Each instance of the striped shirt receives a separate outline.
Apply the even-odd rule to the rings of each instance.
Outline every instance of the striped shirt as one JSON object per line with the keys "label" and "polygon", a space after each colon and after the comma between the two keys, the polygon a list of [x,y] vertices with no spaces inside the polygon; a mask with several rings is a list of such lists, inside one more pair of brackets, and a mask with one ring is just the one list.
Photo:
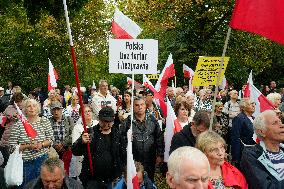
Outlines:
{"label": "striped shirt", "polygon": [[[53,136],[53,132],[50,121],[47,118],[43,117],[40,120],[36,122],[31,124],[34,129],[36,130],[37,134],[36,139],[35,137],[34,141],[39,143],[45,141],[43,140],[48,140],[52,142],[53,142],[54,138]],[[17,121],[11,128],[11,133],[9,143],[11,147],[15,147],[16,145],[21,144],[31,143],[31,142],[27,135],[23,125],[21,121]],[[31,160],[35,159],[45,154],[47,154],[48,148],[43,148],[38,151],[30,150],[25,150],[22,152],[22,156],[24,161]]]}
{"label": "striped shirt", "polygon": [[273,164],[275,169],[278,173],[280,177],[280,178],[284,179],[284,154],[283,150],[279,149],[281,150],[278,152],[271,152],[267,151],[267,156]]}

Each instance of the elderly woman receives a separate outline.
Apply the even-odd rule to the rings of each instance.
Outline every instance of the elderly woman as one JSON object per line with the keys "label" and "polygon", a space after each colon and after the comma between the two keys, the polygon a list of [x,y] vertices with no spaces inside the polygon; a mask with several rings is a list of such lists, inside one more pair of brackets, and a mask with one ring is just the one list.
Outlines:
{"label": "elderly woman", "polygon": [[210,167],[210,176],[208,189],[219,189],[223,188],[230,189],[247,189],[248,187],[246,180],[242,173],[235,167],[226,161],[226,144],[223,138],[214,131],[205,131],[198,136],[197,140],[196,147],[204,153],[207,157],[209,161]]}
{"label": "elderly woman", "polygon": [[[75,178],[79,176],[81,172],[82,163],[83,159],[83,156],[76,156],[72,155],[69,172],[69,177],[73,177]],[[93,119],[93,115],[91,106],[85,104],[84,107],[84,113],[86,124],[87,129],[93,127],[98,124],[98,121]],[[74,127],[72,133],[72,144],[81,136],[84,131],[82,120],[81,118],[80,118],[77,123]],[[81,117],[81,113],[80,111],[80,115]]]}
{"label": "elderly woman", "polygon": [[188,125],[190,123],[189,118],[191,109],[189,105],[186,101],[182,100],[180,101],[176,101],[176,103],[174,109],[175,113],[177,117],[177,119],[180,124],[182,128],[186,125]]}
{"label": "elderly woman", "polygon": [[51,118],[52,116],[50,108],[50,105],[54,102],[59,101],[56,95],[57,94],[55,90],[50,90],[48,94],[48,98],[44,101],[43,106],[43,116],[48,117],[46,118]]}
{"label": "elderly woman", "polygon": [[79,119],[80,115],[79,116],[80,105],[78,104],[79,102],[79,98],[77,94],[73,94],[75,95],[72,95],[71,100],[71,104],[66,107],[63,112],[65,116],[69,116],[73,119],[75,124],[76,124]]}
{"label": "elderly woman", "polygon": [[195,106],[195,111],[203,110],[207,111],[211,111],[212,109],[212,104],[211,100],[208,95],[209,94],[207,89],[201,89],[199,92],[199,96],[197,98]]}
{"label": "elderly woman", "polygon": [[224,113],[223,110],[224,106],[222,102],[216,102],[215,105],[215,111],[214,118],[216,121],[216,123],[213,129],[214,129],[214,131],[221,135],[224,139],[227,135],[229,122],[229,118],[228,114]]}
{"label": "elderly woman", "polygon": [[195,98],[196,98],[192,91],[188,91],[185,95],[187,103],[188,103],[191,109],[190,110],[189,117],[189,121],[191,122],[195,114],[194,107],[195,102]]}
{"label": "elderly woman", "polygon": [[248,98],[243,98],[240,103],[240,108],[241,112],[234,118],[232,122],[231,143],[231,150],[232,160],[235,166],[239,168],[239,165],[241,157],[241,153],[244,145],[253,145],[256,143],[253,139],[253,135],[254,133],[252,121],[253,121],[254,117],[252,116],[255,110],[255,103],[253,102]]}
{"label": "elderly woman", "polygon": [[48,147],[50,147],[53,141],[53,131],[49,120],[43,117],[39,117],[40,107],[39,103],[33,99],[29,99],[24,102],[23,107],[23,112],[27,119],[28,123],[30,123],[33,128],[37,133],[36,137],[33,139],[29,138],[21,121],[16,122],[11,128],[11,133],[9,143],[13,150],[16,145],[20,145],[20,151],[22,151],[22,156],[24,163],[24,179],[22,185],[18,188],[21,188],[27,183],[31,180],[36,178],[39,176],[41,163],[47,158]]}
{"label": "elderly woman", "polygon": [[278,93],[271,93],[267,95],[267,99],[272,102],[272,104],[276,107],[274,108],[279,108],[279,106],[281,102],[281,95]]}

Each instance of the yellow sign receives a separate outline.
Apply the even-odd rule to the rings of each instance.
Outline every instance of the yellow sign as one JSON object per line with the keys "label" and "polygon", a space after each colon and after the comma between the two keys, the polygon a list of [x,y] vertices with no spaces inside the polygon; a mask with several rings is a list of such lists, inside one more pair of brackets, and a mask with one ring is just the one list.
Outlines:
{"label": "yellow sign", "polygon": [[159,78],[159,74],[150,74],[152,75],[148,75],[149,80],[158,80]]}
{"label": "yellow sign", "polygon": [[[220,67],[221,61],[221,57],[199,57],[197,65],[193,78],[192,85],[195,86],[203,86],[216,85],[217,81],[218,74]],[[224,62],[222,68],[220,80],[219,85],[221,84],[229,59],[229,57],[224,57]]]}

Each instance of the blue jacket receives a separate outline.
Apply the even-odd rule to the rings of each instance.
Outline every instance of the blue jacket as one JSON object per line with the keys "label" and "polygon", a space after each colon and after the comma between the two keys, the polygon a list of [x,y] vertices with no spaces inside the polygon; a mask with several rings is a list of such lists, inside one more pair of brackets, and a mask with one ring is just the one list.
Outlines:
{"label": "blue jacket", "polygon": [[231,139],[231,148],[232,160],[234,163],[235,161],[237,168],[241,159],[241,155],[243,147],[243,143],[247,145],[254,145],[255,143],[255,141],[253,139],[254,130],[253,129],[253,124],[249,118],[248,118],[244,112],[242,112],[236,116],[233,120],[232,122]]}
{"label": "blue jacket", "polygon": [[[244,147],[243,153],[240,165],[242,172],[246,178],[248,184],[250,189],[283,189],[284,187],[284,180],[280,178],[274,167],[272,163],[267,157],[265,154],[266,150],[264,143],[261,140],[260,144],[259,144],[252,146],[248,146]],[[284,145],[280,145],[280,149],[284,150]]]}

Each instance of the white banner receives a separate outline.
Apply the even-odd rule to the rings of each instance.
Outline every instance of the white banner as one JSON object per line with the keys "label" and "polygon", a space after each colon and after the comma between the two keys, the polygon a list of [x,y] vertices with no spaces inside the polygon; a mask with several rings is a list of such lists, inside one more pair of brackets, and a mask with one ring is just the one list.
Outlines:
{"label": "white banner", "polygon": [[138,74],[157,74],[158,54],[158,41],[151,39],[109,39],[109,73]]}

